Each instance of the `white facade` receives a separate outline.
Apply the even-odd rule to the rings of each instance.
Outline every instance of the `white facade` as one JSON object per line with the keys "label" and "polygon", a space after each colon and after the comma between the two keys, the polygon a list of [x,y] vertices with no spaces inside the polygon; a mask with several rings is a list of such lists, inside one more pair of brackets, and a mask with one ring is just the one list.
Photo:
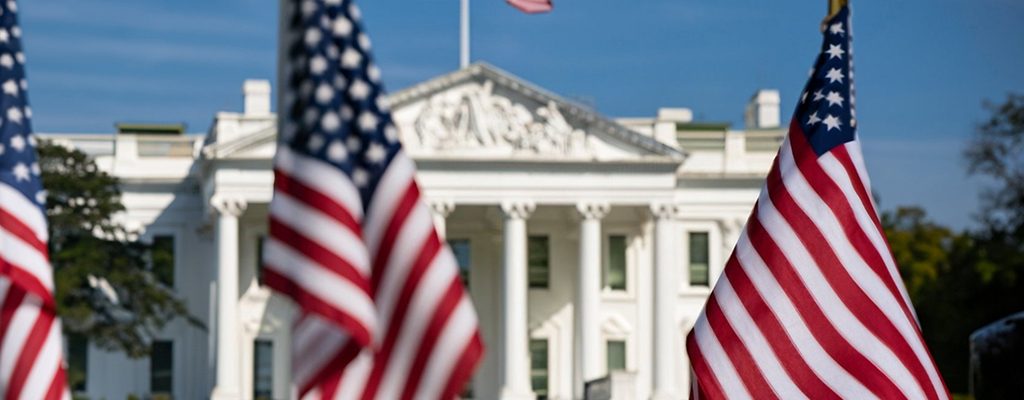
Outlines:
{"label": "white facade", "polygon": [[[393,94],[389,99],[402,140],[418,166],[418,178],[435,212],[435,223],[444,238],[458,243],[469,264],[468,285],[480,318],[487,354],[471,384],[474,399],[532,399],[535,385],[548,377],[540,392],[551,399],[582,399],[583,383],[607,376],[610,356],[625,369],[610,379],[617,399],[683,399],[688,395],[689,377],[683,341],[710,291],[707,283],[716,280],[758,193],[783,133],[779,128],[778,92],[760,91],[747,108],[748,130],[732,131],[725,125],[694,122],[688,109],[661,109],[657,117],[610,120],[485,64],[477,64]],[[123,179],[126,226],[144,231],[142,238],[171,235],[175,238],[175,287],[192,312],[209,326],[207,332],[176,321],[163,334],[173,344],[171,396],[176,399],[253,399],[256,386],[272,385],[271,398],[289,398],[289,329],[294,309],[258,283],[258,243],[267,230],[267,208],[272,188],[271,160],[276,143],[276,118],[269,110],[269,84],[251,80],[245,84],[245,112],[219,112],[207,136],[85,135],[47,135],[93,154],[100,167]],[[85,393],[93,399],[124,399],[128,394],[151,395],[150,359],[136,360],[90,348]],[[256,379],[257,359],[273,373]],[[530,360],[546,347],[546,366]],[[529,247],[547,242],[543,257]],[[691,242],[707,246],[691,251]]]}

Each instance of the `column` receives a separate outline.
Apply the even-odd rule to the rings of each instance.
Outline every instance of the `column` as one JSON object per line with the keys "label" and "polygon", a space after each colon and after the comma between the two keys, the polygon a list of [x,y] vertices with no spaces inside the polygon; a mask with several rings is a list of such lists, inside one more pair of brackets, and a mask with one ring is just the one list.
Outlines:
{"label": "column", "polygon": [[501,208],[504,214],[502,302],[502,340],[500,348],[501,364],[501,390],[500,395],[502,400],[534,400],[529,377],[530,368],[529,361],[527,317],[527,243],[526,220],[535,209],[535,203],[528,201],[511,201],[502,203]]}
{"label": "column", "polygon": [[216,400],[236,400],[241,398],[241,374],[237,312],[239,271],[239,218],[245,211],[247,205],[244,199],[215,196],[211,201],[211,205],[218,215],[216,226],[216,242],[218,254],[217,297],[217,355],[216,386],[211,396]]}
{"label": "column", "polygon": [[653,280],[654,297],[653,302],[653,400],[677,399],[675,360],[683,355],[676,349],[675,342],[679,328],[676,324],[675,305],[679,285],[676,272],[677,264],[674,249],[678,246],[674,239],[676,206],[669,203],[657,203],[650,206],[655,225]]}
{"label": "column", "polygon": [[599,313],[602,267],[602,250],[601,220],[608,212],[610,207],[607,203],[595,202],[577,203],[577,210],[580,214],[579,263],[577,275],[575,314],[575,352],[576,372],[574,378],[574,398],[584,398],[584,383],[599,378],[606,372],[601,357],[601,337],[599,327]]}
{"label": "column", "polygon": [[435,229],[442,241],[446,239],[446,218],[455,210],[455,203],[451,200],[432,200],[430,203],[432,218]]}

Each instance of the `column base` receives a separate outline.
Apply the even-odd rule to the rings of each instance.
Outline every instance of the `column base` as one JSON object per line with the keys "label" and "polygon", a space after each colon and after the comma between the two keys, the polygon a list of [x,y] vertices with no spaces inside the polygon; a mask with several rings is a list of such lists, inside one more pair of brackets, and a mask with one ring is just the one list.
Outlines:
{"label": "column base", "polygon": [[531,392],[526,392],[514,391],[507,388],[503,388],[500,393],[499,400],[535,400],[535,395]]}
{"label": "column base", "polygon": [[650,400],[675,400],[679,398],[669,393],[662,392],[658,392],[651,395]]}
{"label": "column base", "polygon": [[218,387],[215,387],[211,395],[211,400],[241,400],[241,396],[237,393],[230,393],[227,391]]}

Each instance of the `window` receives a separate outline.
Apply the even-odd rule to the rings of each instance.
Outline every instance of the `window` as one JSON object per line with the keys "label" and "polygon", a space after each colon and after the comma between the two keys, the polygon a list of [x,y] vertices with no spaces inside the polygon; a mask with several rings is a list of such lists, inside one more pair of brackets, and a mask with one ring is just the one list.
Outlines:
{"label": "window", "polygon": [[607,358],[607,369],[609,373],[613,371],[626,370],[626,342],[621,340],[611,340],[607,342],[606,354]]}
{"label": "window", "polygon": [[531,373],[531,386],[536,396],[536,400],[546,400],[548,395],[549,377],[548,354],[548,339],[530,339]]}
{"label": "window", "polygon": [[449,246],[451,249],[457,262],[459,269],[460,278],[465,287],[469,288],[470,266],[470,244],[469,240],[463,239],[453,239],[448,241]]}
{"label": "window", "polygon": [[606,262],[604,274],[605,282],[604,286],[613,290],[626,290],[627,281],[626,250],[626,237],[621,235],[611,235],[608,239]]}
{"label": "window", "polygon": [[88,367],[88,341],[84,335],[73,333],[68,333],[68,381],[73,392],[83,392],[87,390]]}
{"label": "window", "polygon": [[272,399],[273,393],[273,341],[269,340],[255,340],[254,347],[253,394],[254,400],[268,400]]}
{"label": "window", "polygon": [[549,287],[549,240],[547,236],[529,236],[528,241],[528,275],[530,288],[545,289]]}
{"label": "window", "polygon": [[172,392],[173,378],[173,342],[169,341],[158,341],[152,342],[152,351],[150,355],[150,392],[154,395],[163,395],[169,398]]}
{"label": "window", "polygon": [[175,273],[175,236],[165,235],[154,236],[151,251],[151,261],[152,271],[158,281],[163,284],[169,287],[174,287]]}
{"label": "window", "polygon": [[709,286],[709,234],[706,232],[689,232],[689,284],[692,286]]}

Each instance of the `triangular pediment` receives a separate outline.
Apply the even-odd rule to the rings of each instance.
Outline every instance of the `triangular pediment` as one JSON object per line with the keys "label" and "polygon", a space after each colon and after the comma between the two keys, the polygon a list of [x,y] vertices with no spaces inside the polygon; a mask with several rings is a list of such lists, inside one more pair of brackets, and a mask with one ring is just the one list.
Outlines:
{"label": "triangular pediment", "polygon": [[[405,149],[414,158],[549,160],[612,161],[682,161],[683,153],[650,137],[631,130],[585,107],[559,97],[492,66],[480,63],[421,83],[388,96],[388,103]],[[272,123],[246,133],[233,134],[223,140],[217,139],[203,147],[204,156],[209,159],[272,159],[276,146],[276,126]]]}
{"label": "triangular pediment", "polygon": [[684,157],[681,152],[652,138],[630,130],[588,108],[561,98],[508,73],[486,64],[479,63],[400,91],[389,97],[392,113],[406,150],[415,157],[466,158],[589,160],[635,160],[656,158],[680,160]]}

